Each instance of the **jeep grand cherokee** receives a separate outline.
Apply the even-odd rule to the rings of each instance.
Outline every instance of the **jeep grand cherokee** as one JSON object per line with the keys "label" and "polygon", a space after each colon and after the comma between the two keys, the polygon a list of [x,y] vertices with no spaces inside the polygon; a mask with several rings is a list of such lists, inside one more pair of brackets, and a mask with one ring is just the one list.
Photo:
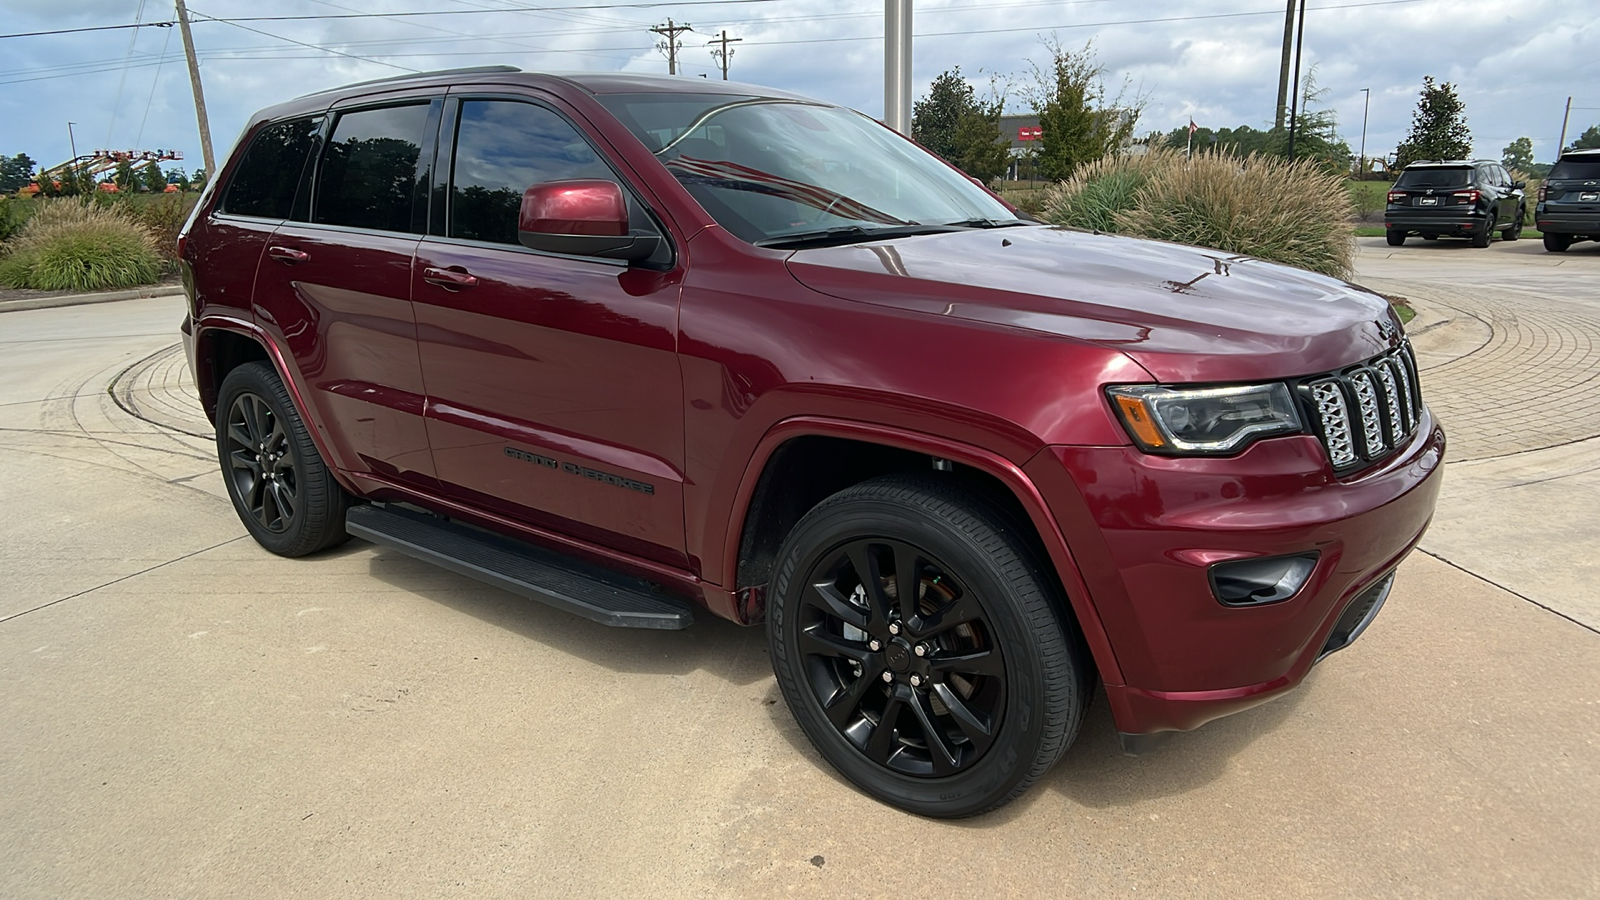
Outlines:
{"label": "jeep grand cherokee", "polygon": [[1092,695],[1103,690],[1127,751],[1283,694],[1370,623],[1433,512],[1445,437],[1423,401],[1413,351],[1383,297],[1331,278],[1216,251],[1038,225],[900,135],[853,111],[759,86],[619,74],[543,75],[496,68],[410,75],[306,96],[257,113],[187,224],[180,247],[190,311],[182,327],[228,489],[245,527],[270,552],[298,557],[355,535],[610,625],[681,629],[699,611],[767,629],[776,678],[794,716],[823,757],[868,794],[924,815],[970,816],[1005,803],[1043,775],[1073,741]]}

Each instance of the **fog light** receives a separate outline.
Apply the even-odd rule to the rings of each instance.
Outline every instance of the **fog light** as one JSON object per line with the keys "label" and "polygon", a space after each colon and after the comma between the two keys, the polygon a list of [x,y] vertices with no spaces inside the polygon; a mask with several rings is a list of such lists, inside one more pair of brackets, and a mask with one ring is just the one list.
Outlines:
{"label": "fog light", "polygon": [[1289,599],[1305,584],[1315,567],[1319,553],[1313,552],[1296,556],[1246,559],[1220,563],[1211,566],[1208,573],[1213,593],[1225,606],[1251,606],[1277,602]]}

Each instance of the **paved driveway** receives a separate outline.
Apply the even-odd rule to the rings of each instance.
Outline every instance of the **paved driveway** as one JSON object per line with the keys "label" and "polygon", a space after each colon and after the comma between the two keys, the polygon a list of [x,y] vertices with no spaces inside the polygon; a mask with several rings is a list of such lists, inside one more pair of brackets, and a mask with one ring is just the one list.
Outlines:
{"label": "paved driveway", "polygon": [[[1473,559],[1414,555],[1383,614],[1357,645],[1329,659],[1293,696],[1182,736],[1149,758],[1122,758],[1102,701],[1064,762],[1026,798],[989,817],[951,824],[910,817],[862,798],[819,762],[777,698],[760,632],[709,620],[677,634],[608,630],[358,542],[308,561],[267,555],[243,535],[220,485],[173,350],[179,301],[149,300],[0,315],[0,752],[0,893],[10,896],[899,896],[912,892],[957,896],[1579,896],[1600,893],[1600,634],[1528,601],[1531,581],[1513,572],[1476,576]],[[1589,483],[1577,480],[1551,509],[1567,509]],[[1446,509],[1467,480],[1451,465]]]}

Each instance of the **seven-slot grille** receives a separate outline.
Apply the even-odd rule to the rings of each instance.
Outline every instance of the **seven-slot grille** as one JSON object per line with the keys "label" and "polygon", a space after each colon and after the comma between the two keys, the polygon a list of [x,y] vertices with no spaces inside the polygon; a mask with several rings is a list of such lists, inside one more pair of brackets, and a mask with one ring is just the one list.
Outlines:
{"label": "seven-slot grille", "polygon": [[1343,471],[1361,467],[1382,458],[1401,445],[1414,431],[1421,417],[1421,402],[1415,359],[1408,341],[1396,349],[1362,363],[1333,373],[1302,379],[1299,392],[1310,412],[1311,421],[1328,452],[1334,469]]}

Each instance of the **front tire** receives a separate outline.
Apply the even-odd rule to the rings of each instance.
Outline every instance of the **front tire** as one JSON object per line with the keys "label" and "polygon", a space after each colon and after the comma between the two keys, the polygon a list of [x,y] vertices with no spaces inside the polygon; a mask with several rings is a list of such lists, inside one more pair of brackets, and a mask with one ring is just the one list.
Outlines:
{"label": "front tire", "polygon": [[1073,622],[1056,612],[1058,593],[1041,562],[1019,537],[1022,526],[981,494],[944,480],[889,475],[843,490],[814,507],[794,528],[779,553],[767,631],[776,679],[793,716],[821,755],[855,786],[884,802],[927,817],[961,817],[986,812],[1009,802],[1044,775],[1076,737],[1087,701],[1091,668]]}
{"label": "front tire", "polygon": [[258,543],[271,552],[288,557],[302,556],[347,541],[343,516],[354,500],[335,480],[317,450],[281,379],[267,362],[249,362],[230,371],[219,390],[216,425],[217,451],[227,489],[240,519]]}
{"label": "front tire", "polygon": [[1565,252],[1570,246],[1573,241],[1571,237],[1565,234],[1559,234],[1545,233],[1543,236],[1543,242],[1545,249],[1549,252]]}

